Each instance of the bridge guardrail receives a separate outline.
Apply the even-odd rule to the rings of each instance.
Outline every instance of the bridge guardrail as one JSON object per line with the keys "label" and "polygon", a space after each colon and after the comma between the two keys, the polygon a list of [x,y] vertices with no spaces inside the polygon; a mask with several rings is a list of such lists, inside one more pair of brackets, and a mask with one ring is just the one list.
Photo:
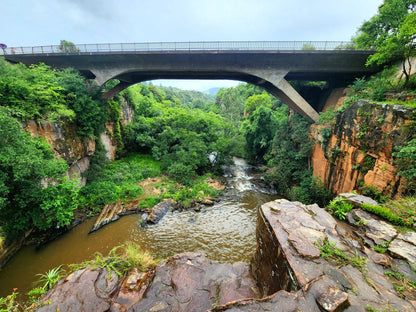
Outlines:
{"label": "bridge guardrail", "polygon": [[219,51],[286,51],[309,50],[355,50],[354,43],[346,41],[199,41],[195,42],[159,42],[137,43],[119,43],[91,44],[57,45],[26,47],[8,47],[0,49],[0,55],[21,54],[51,54],[60,53],[71,54],[90,53],[133,52],[147,52],[190,51]]}

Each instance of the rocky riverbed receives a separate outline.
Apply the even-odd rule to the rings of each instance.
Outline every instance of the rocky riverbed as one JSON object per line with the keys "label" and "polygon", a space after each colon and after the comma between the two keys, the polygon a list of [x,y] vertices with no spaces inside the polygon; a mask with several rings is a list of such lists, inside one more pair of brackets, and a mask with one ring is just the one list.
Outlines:
{"label": "rocky riverbed", "polygon": [[[351,225],[336,220],[324,210],[315,205],[306,205],[281,199],[264,204],[260,209],[257,230],[258,247],[250,265],[242,263],[224,264],[209,260],[197,253],[186,253],[173,256],[158,264],[154,271],[144,273],[133,271],[125,278],[118,278],[114,273],[109,279],[107,269],[93,270],[89,268],[74,273],[58,282],[44,299],[52,301],[38,311],[56,311],[58,303],[61,311],[287,311],[364,311],[370,308],[383,311],[416,311],[416,290],[413,286],[416,276],[413,260],[416,254],[416,236],[414,232],[400,234],[389,224],[358,209],[352,210],[348,217]],[[384,241],[391,241],[388,253],[378,253],[372,247]],[[348,200],[363,200],[351,195]],[[321,251],[325,243],[329,250]]]}

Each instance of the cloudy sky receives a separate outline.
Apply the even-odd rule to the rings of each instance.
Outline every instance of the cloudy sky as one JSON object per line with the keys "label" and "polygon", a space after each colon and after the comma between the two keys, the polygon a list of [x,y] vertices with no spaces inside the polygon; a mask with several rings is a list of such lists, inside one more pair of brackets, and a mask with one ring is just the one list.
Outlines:
{"label": "cloudy sky", "polygon": [[[384,0],[18,0],[8,1],[4,0],[1,10],[0,42],[12,47],[48,45],[58,44],[63,39],[79,44],[90,43],[117,43],[175,41],[226,41],[239,40],[316,41],[349,41],[364,20],[368,20],[377,13],[378,7]],[[205,81],[165,81],[161,84],[203,90],[216,86],[235,85],[235,82]],[[157,80],[156,85],[162,83]]]}

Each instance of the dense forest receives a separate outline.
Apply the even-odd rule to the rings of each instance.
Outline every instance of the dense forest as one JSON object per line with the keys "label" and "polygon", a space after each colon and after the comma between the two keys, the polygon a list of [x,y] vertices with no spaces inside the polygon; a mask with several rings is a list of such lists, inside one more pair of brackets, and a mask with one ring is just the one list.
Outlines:
{"label": "dense forest", "polygon": [[[307,141],[309,121],[296,114],[291,116],[287,106],[257,87],[247,84],[220,90],[215,98],[199,92],[157,87],[151,84],[139,84],[129,88],[110,101],[103,101],[101,97],[102,89],[90,87],[83,77],[73,70],[55,70],[43,64],[27,67],[21,64],[12,66],[2,59],[0,65],[3,74],[0,78],[0,116],[1,120],[0,131],[0,215],[2,234],[9,242],[31,229],[39,230],[70,225],[75,210],[98,212],[104,204],[119,200],[130,200],[143,194],[136,182],[165,173],[172,182],[183,186],[178,193],[177,187],[163,196],[185,201],[195,196],[197,191],[204,187],[201,178],[208,174],[221,175],[223,164],[229,164],[232,156],[243,157],[254,163],[268,164],[269,168],[266,173],[267,180],[283,195],[309,202],[326,200],[329,195],[312,177],[311,170],[307,170],[312,145]],[[32,119],[44,121],[74,124],[80,137],[95,139],[97,148],[91,159],[91,167],[85,175],[88,181],[86,187],[80,187],[76,180],[65,177],[68,166],[64,161],[55,159],[49,145],[40,137],[33,138],[21,126]],[[118,145],[117,160],[111,165],[105,156],[105,152],[98,135],[104,131],[106,121],[115,124],[113,136]],[[122,127],[120,108],[123,102],[134,109],[134,121]],[[163,197],[146,199],[147,205],[156,204]],[[215,155],[215,161],[209,160],[208,155]]]}

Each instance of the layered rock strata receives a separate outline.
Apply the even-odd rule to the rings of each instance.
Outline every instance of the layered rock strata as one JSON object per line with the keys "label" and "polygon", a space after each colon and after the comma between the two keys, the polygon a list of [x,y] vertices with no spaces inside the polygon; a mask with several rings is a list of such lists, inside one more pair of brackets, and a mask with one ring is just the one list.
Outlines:
{"label": "layered rock strata", "polygon": [[[338,114],[334,125],[313,125],[312,130],[312,136],[316,143],[313,150],[312,162],[314,175],[319,176],[323,183],[333,192],[337,194],[351,191],[358,188],[360,182],[375,187],[386,195],[393,197],[399,196],[406,191],[406,184],[405,179],[397,175],[399,170],[396,165],[392,154],[397,146],[404,145],[408,140],[406,126],[415,119],[416,110],[405,108],[399,105],[376,104],[363,100],[359,100]],[[341,105],[343,97],[338,102],[332,101],[336,105]]]}

